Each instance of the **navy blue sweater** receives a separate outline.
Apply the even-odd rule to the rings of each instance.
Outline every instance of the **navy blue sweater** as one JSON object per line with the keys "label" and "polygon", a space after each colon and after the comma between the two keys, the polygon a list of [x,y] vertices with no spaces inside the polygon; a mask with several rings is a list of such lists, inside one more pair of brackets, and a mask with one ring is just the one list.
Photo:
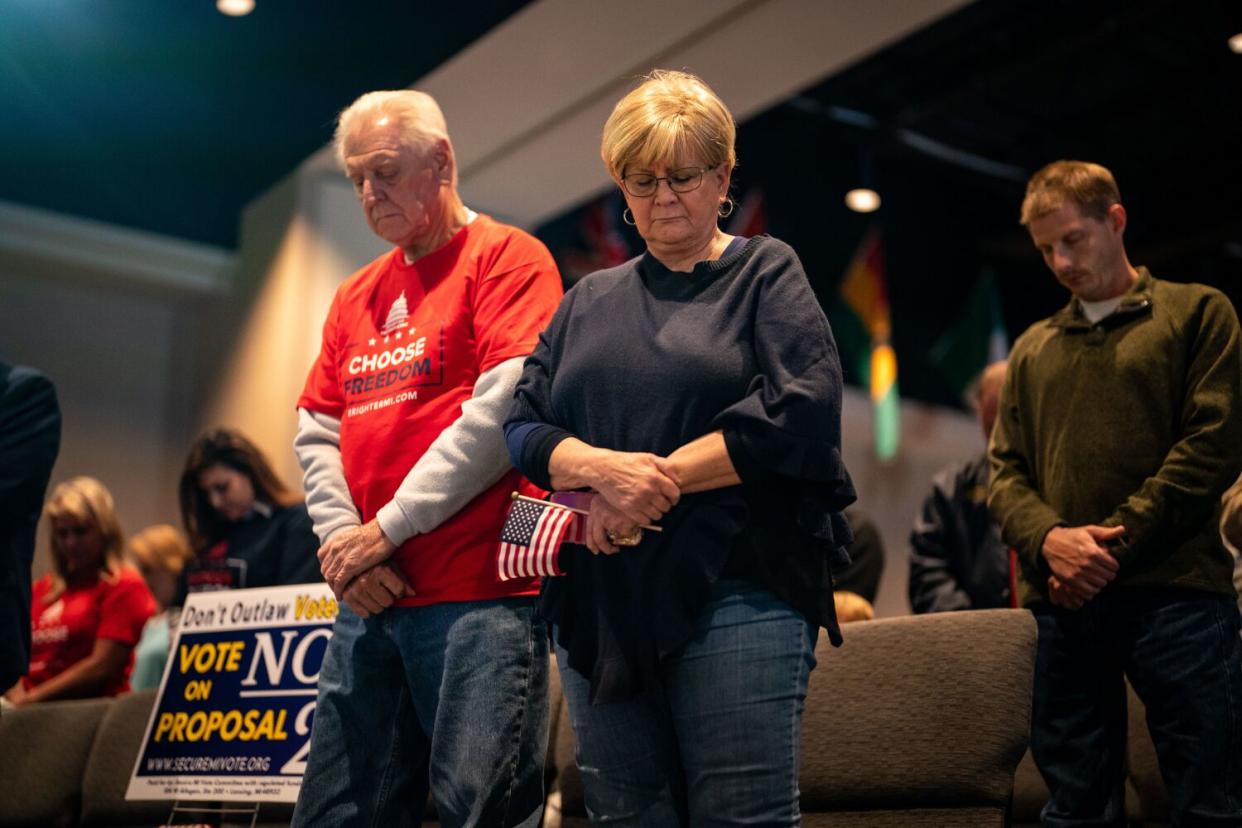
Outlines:
{"label": "navy blue sweater", "polygon": [[569,291],[525,366],[506,428],[511,431],[535,422],[555,428],[533,430],[514,461],[531,480],[549,487],[547,460],[559,440],[571,435],[599,448],[667,454],[709,432],[721,430],[741,485],[685,496],[662,520],[663,533],[647,533],[639,546],[611,556],[592,556],[585,547],[566,545],[559,560],[568,577],[546,580],[541,605],[573,667],[591,680],[593,702],[623,701],[655,683],[660,658],[678,649],[693,635],[694,620],[708,600],[711,582],[722,576],[743,577],[770,589],[839,641],[832,600],[830,567],[844,563],[850,534],[841,512],[855,497],[840,451],[841,369],[831,330],[792,248],[769,237],[757,237],[717,261],[699,263],[691,274],[670,271],[649,254],[587,277]]}

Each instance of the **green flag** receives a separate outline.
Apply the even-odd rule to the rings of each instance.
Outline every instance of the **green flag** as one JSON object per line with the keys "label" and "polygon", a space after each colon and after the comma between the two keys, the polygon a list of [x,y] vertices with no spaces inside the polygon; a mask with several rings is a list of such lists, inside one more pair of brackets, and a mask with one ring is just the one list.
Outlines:
{"label": "green flag", "polygon": [[943,333],[933,346],[929,355],[959,396],[965,396],[970,384],[989,363],[1006,359],[1009,345],[998,293],[992,273],[985,269],[966,299],[961,312],[950,327]]}

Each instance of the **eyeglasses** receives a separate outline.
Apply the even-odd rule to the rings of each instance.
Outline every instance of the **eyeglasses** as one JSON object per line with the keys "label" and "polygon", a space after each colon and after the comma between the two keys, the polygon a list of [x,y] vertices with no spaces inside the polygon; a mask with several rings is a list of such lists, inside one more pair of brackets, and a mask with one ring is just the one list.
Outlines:
{"label": "eyeglasses", "polygon": [[627,193],[634,197],[643,198],[654,196],[657,191],[660,181],[666,181],[670,189],[675,193],[685,193],[695,190],[701,186],[704,173],[713,169],[718,165],[707,167],[687,167],[674,170],[664,177],[658,177],[648,173],[631,173],[622,177],[622,184]]}

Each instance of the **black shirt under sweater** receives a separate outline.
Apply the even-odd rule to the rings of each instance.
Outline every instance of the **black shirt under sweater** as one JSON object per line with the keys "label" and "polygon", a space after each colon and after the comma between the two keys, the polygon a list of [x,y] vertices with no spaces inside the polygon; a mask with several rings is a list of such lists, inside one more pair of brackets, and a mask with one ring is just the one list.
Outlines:
{"label": "black shirt under sweater", "polygon": [[657,684],[659,660],[693,637],[695,620],[709,598],[711,583],[721,576],[743,577],[768,588],[840,642],[832,601],[830,566],[845,564],[849,531],[840,511],[856,497],[840,453],[841,369],[831,330],[792,248],[763,235],[715,261],[697,263],[692,273],[671,272],[649,254],[585,278],[569,291],[524,368],[508,423],[545,423],[563,430],[555,437],[533,435],[523,446],[517,464],[531,480],[549,486],[547,460],[559,439],[572,435],[598,448],[667,454],[703,435],[720,429],[742,485],[684,496],[661,522],[663,533],[647,532],[640,546],[609,556],[594,556],[584,547],[566,544],[559,559],[567,577],[546,579],[542,599],[543,614],[557,626],[558,643],[568,651],[570,665],[591,680],[593,702],[621,701]]}
{"label": "black shirt under sweater", "polygon": [[203,591],[264,587],[323,582],[317,555],[319,544],[304,502],[281,508],[258,503],[252,512],[237,522],[224,524],[219,537],[200,551],[181,573],[172,606],[183,606],[188,594]]}

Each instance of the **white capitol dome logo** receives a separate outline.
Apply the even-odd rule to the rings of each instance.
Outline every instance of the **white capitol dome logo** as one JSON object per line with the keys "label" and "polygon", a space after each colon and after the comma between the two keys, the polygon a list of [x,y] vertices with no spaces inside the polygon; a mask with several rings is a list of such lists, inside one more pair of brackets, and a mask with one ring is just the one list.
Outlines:
{"label": "white capitol dome logo", "polygon": [[408,327],[408,305],[403,290],[400,295],[393,303],[381,331],[381,335],[387,335],[399,329]]}
{"label": "white capitol dome logo", "polygon": [[59,622],[63,614],[64,605],[62,599],[58,599],[56,602],[44,609],[40,616],[40,622],[47,624]]}

